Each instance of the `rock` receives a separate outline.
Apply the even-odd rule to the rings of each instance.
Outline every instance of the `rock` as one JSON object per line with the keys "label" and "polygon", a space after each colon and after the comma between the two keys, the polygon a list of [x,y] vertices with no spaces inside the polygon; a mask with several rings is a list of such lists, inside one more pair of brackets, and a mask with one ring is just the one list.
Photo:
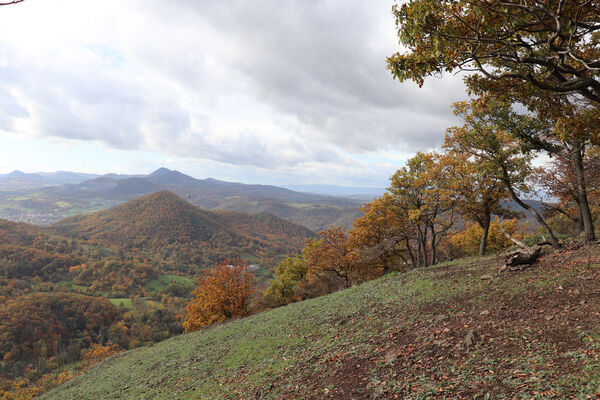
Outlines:
{"label": "rock", "polygon": [[385,394],[386,390],[386,389],[383,384],[379,384],[381,385],[377,385],[374,391],[375,391],[376,394],[381,395]]}
{"label": "rock", "polygon": [[474,330],[470,330],[465,337],[464,340],[465,345],[467,348],[472,346],[474,344],[475,340],[475,334]]}
{"label": "rock", "polygon": [[479,278],[482,280],[488,280],[493,278],[492,275],[486,274],[484,275],[483,275]]}

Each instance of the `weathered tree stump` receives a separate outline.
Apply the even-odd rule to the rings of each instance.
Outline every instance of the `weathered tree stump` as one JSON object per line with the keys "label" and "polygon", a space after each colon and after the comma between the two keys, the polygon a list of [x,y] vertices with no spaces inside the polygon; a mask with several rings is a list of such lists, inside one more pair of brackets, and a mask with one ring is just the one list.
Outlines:
{"label": "weathered tree stump", "polygon": [[505,260],[505,268],[508,268],[512,270],[516,269],[520,266],[525,265],[529,265],[535,262],[540,255],[542,247],[537,245],[531,247],[527,247],[507,253]]}

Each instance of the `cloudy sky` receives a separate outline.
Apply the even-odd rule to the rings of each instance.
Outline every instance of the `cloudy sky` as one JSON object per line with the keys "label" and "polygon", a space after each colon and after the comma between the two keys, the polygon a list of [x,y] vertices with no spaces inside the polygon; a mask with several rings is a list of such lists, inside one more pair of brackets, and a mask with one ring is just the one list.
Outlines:
{"label": "cloudy sky", "polygon": [[241,0],[237,1],[151,0],[55,1],[28,0],[16,5],[0,7],[0,172],[69,170],[87,172],[147,173],[163,165],[200,178],[208,177],[254,183],[316,183],[373,186],[386,186],[390,175],[417,151],[439,147],[446,127],[457,123],[451,112],[451,103],[465,96],[460,77],[429,78],[423,88],[392,80],[384,59],[398,49],[391,9],[394,0]]}

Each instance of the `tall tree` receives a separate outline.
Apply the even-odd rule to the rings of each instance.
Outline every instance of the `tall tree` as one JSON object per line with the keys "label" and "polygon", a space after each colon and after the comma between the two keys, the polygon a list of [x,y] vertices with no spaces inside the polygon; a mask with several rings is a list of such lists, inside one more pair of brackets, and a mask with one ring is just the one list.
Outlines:
{"label": "tall tree", "polygon": [[572,171],[574,175],[573,187],[575,190],[576,202],[584,233],[585,241],[595,241],[595,232],[592,214],[588,197],[588,183],[589,173],[586,174],[586,155],[592,145],[600,140],[600,106],[596,105],[591,106],[582,101],[575,99],[571,100],[563,97],[552,98],[544,95],[541,102],[536,102],[532,108],[538,110],[538,118],[548,118],[553,126],[552,134],[538,140],[543,141],[544,148],[550,156],[569,161],[568,169]]}
{"label": "tall tree", "polygon": [[406,48],[407,52],[396,54],[388,58],[388,65],[395,77],[401,80],[411,79],[422,85],[425,77],[446,71],[463,70],[479,72],[466,78],[471,87],[485,90],[501,86],[504,90],[525,85],[529,87],[556,93],[576,93],[596,103],[600,102],[600,4],[596,0],[412,0],[393,8],[401,44]]}
{"label": "tall tree", "polygon": [[[571,151],[564,151],[554,154],[547,166],[535,168],[534,177],[535,184],[555,199],[556,203],[545,204],[550,214],[559,214],[565,217],[573,223],[577,233],[585,232],[585,240],[595,240],[592,204],[593,197],[600,187],[600,155],[596,146],[584,145],[581,150],[571,149],[577,152],[584,150],[581,155],[581,163],[575,162],[579,156]],[[583,176],[578,177],[579,173]]]}
{"label": "tall tree", "polygon": [[439,161],[439,155],[432,153],[419,153],[407,161],[407,165],[399,170],[392,176],[389,191],[394,198],[394,205],[404,214],[411,225],[417,241],[416,262],[421,266],[437,264],[438,246],[454,222],[454,197],[450,191],[445,189],[447,182],[447,172]]}
{"label": "tall tree", "polygon": [[502,201],[508,199],[509,194],[498,173],[498,167],[494,163],[473,157],[470,153],[466,153],[457,143],[447,138],[445,145],[446,152],[441,159],[442,163],[448,166],[448,174],[447,189],[456,194],[456,201],[457,211],[466,219],[477,223],[482,230],[479,247],[479,257],[484,255],[488,241],[488,237],[493,215],[504,217],[512,217],[514,213],[503,206]]}
{"label": "tall tree", "polygon": [[455,105],[455,111],[465,119],[465,125],[448,129],[446,137],[445,146],[456,150],[474,157],[477,161],[489,163],[497,169],[497,176],[503,183],[514,201],[533,215],[546,232],[554,247],[561,247],[552,230],[537,210],[520,198],[519,193],[528,190],[526,182],[532,171],[531,161],[535,155],[533,148],[529,143],[517,140],[518,137],[540,131],[542,122],[531,116],[514,112],[510,103],[503,102],[493,98],[481,98],[466,102],[460,102]]}
{"label": "tall tree", "polygon": [[325,231],[319,232],[320,239],[317,245],[312,249],[309,257],[306,262],[307,274],[307,279],[311,284],[316,281],[327,286],[326,291],[331,292],[340,288],[348,288],[354,283],[364,280],[358,271],[354,256],[347,243],[347,235],[346,230],[339,228],[331,228]]}
{"label": "tall tree", "polygon": [[417,265],[414,250],[413,252],[415,232],[408,220],[408,213],[401,208],[396,206],[396,197],[386,192],[383,196],[362,207],[363,215],[355,220],[348,241],[350,247],[356,254],[359,263],[365,264],[365,268],[372,270],[381,269],[381,274],[385,274],[391,270],[403,266],[413,267]]}

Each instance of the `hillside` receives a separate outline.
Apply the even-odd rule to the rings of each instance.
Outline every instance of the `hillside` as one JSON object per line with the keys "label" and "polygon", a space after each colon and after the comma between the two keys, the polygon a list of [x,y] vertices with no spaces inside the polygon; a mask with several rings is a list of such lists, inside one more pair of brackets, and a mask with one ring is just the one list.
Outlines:
{"label": "hillside", "polygon": [[501,257],[460,260],[402,274],[395,274],[334,294],[272,310],[250,317],[170,339],[150,347],[135,349],[108,359],[80,376],[41,397],[45,399],[97,399],[101,398],[150,399],[332,398],[337,399],[395,398],[402,399],[451,398],[592,398],[600,388],[600,327],[597,322],[600,311],[600,245],[545,254],[535,265],[522,271],[498,273]]}
{"label": "hillside", "polygon": [[[23,174],[15,173],[5,178],[0,177],[0,190],[2,182],[6,181],[6,192],[0,194],[0,217],[18,221],[47,225],[66,217],[106,209],[135,198],[166,190],[175,193],[192,204],[210,210],[218,209],[236,211],[255,214],[267,212],[304,226],[316,232],[331,225],[339,225],[350,226],[352,222],[360,213],[358,209],[362,203],[361,201],[307,193],[302,193],[279,187],[267,185],[253,185],[215,180],[210,178],[204,179],[197,179],[177,171],[161,168],[150,174],[138,176],[109,174],[100,177],[91,175],[86,181],[83,174],[79,175],[72,173],[72,180],[61,186],[48,186],[51,181],[38,174]],[[30,182],[29,186],[18,185],[16,179],[26,179]]]}
{"label": "hillside", "polygon": [[48,229],[61,235],[80,239],[109,246],[116,246],[154,252],[167,249],[169,254],[176,252],[180,253],[179,260],[183,263],[209,264],[221,261],[225,257],[243,256],[253,262],[260,262],[274,267],[274,260],[298,251],[304,246],[306,238],[311,238],[316,235],[308,229],[274,216],[266,215],[255,216],[234,212],[216,212],[204,210],[194,206],[171,192],[161,191],[147,196],[135,199],[105,211],[68,218],[53,225]]}

